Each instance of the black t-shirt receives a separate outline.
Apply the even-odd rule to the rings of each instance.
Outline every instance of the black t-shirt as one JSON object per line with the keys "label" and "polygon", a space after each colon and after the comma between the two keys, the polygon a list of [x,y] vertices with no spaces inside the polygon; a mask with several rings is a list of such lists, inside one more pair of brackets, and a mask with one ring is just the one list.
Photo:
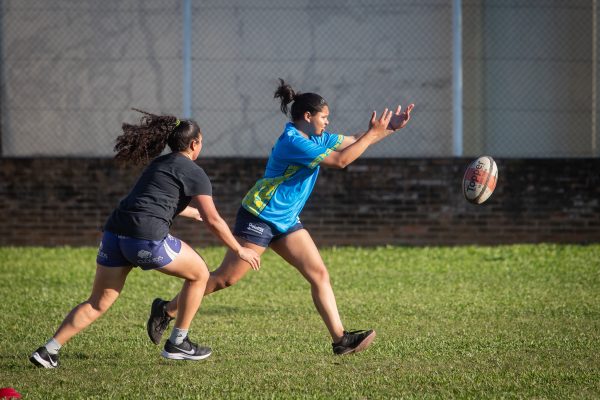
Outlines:
{"label": "black t-shirt", "polygon": [[167,236],[174,217],[186,208],[194,195],[212,195],[212,188],[210,180],[204,170],[188,158],[177,152],[158,157],[147,166],[133,188],[112,213],[105,224],[104,229],[113,233],[148,240],[161,240]]}

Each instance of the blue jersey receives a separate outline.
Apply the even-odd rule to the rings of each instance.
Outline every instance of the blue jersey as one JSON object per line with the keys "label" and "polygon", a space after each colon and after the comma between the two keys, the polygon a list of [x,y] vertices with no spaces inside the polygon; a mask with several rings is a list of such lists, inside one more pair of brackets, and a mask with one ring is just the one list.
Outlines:
{"label": "blue jersey", "polygon": [[250,213],[274,225],[277,230],[283,233],[299,221],[299,215],[312,191],[319,172],[319,163],[342,143],[344,136],[324,132],[319,136],[315,135],[305,138],[295,127],[292,123],[288,123],[285,127],[284,131],[275,144],[269,158],[264,175],[248,192],[242,202],[242,206]]}

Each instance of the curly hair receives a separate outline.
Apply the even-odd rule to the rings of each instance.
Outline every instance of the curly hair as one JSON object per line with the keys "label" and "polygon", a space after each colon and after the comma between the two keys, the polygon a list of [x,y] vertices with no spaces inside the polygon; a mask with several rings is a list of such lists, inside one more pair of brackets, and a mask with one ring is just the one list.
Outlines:
{"label": "curly hair", "polygon": [[117,137],[114,149],[116,153],[115,158],[119,162],[134,164],[146,163],[161,154],[167,144],[173,152],[183,151],[189,146],[190,142],[197,139],[201,134],[200,128],[194,120],[180,120],[176,117],[171,115],[156,115],[132,107],[133,110],[144,114],[137,125],[122,123],[123,134]]}

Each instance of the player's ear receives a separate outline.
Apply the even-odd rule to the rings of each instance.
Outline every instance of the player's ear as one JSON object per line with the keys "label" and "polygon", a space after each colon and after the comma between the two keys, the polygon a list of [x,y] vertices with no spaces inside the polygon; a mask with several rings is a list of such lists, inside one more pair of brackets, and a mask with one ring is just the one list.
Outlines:
{"label": "player's ear", "polygon": [[312,114],[308,111],[307,110],[304,114],[304,120],[308,123],[310,123],[312,118]]}

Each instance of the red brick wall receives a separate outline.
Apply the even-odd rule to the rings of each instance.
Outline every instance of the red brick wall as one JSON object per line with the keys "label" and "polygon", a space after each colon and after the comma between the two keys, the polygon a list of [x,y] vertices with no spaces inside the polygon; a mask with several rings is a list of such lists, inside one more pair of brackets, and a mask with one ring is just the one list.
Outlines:
{"label": "red brick wall", "polygon": [[[319,245],[381,245],[385,244],[428,245],[528,243],[545,242],[578,243],[600,242],[600,159],[498,159],[499,179],[496,191],[488,201],[479,207],[464,201],[461,190],[461,181],[464,170],[470,159],[445,158],[441,159],[362,159],[342,171],[323,168],[313,194],[300,217]],[[0,158],[0,245],[96,245],[105,219],[134,182],[139,172],[136,168],[120,169],[109,159],[58,158],[22,159]],[[265,159],[202,159],[198,161],[212,179],[215,202],[222,215],[231,225],[242,197],[264,170]],[[204,226],[178,217],[171,232],[194,245],[218,244]]]}

